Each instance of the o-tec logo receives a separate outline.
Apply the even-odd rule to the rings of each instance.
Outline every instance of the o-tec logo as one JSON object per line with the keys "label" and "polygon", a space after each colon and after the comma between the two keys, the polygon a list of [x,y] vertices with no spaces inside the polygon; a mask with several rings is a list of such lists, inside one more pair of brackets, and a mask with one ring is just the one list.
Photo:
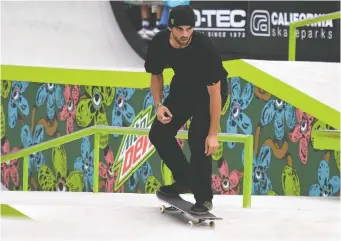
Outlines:
{"label": "o-tec logo", "polygon": [[252,12],[250,22],[250,27],[251,33],[255,36],[270,36],[270,15],[268,11],[262,10],[256,10]]}
{"label": "o-tec logo", "polygon": [[242,9],[218,9],[220,10],[212,9],[203,9],[199,10],[194,8],[194,12],[196,16],[195,27],[196,30],[204,32],[210,37],[219,38],[223,38],[227,37],[234,38],[245,38],[245,29],[247,17],[246,11]]}

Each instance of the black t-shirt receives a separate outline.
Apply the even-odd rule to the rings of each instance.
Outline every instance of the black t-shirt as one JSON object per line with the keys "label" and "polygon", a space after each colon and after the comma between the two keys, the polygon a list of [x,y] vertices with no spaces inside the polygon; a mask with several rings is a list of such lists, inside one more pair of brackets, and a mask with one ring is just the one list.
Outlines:
{"label": "black t-shirt", "polygon": [[209,96],[207,87],[221,81],[221,93],[223,96],[227,96],[227,73],[222,64],[220,56],[215,46],[209,37],[199,32],[193,31],[192,39],[189,45],[184,48],[173,48],[169,42],[170,32],[167,28],[159,32],[149,43],[147,55],[145,63],[145,71],[152,74],[161,74],[165,68],[171,67],[174,71],[174,75],[170,85],[170,95],[175,96],[178,98],[185,98],[197,101],[202,100],[206,100]]}

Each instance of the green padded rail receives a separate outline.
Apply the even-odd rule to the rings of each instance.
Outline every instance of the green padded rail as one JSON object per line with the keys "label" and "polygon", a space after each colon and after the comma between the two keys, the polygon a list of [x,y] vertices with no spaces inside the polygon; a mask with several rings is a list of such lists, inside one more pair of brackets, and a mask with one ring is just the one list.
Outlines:
{"label": "green padded rail", "polygon": [[[99,142],[100,140],[99,135],[104,134],[135,135],[140,136],[148,136],[150,129],[144,128],[121,127],[101,126],[93,126],[76,132],[48,141],[39,144],[28,148],[22,149],[16,152],[5,155],[1,157],[1,163],[24,157],[23,172],[23,190],[28,191],[28,156],[32,153],[43,151],[81,138],[90,135],[95,135],[94,154],[94,193],[98,192],[99,170]],[[243,208],[251,208],[252,178],[253,147],[253,135],[244,135],[236,134],[232,135],[224,133],[218,133],[218,141],[229,142],[244,143],[245,149],[245,162],[244,171],[243,194]],[[176,138],[188,139],[188,131],[178,131]]]}
{"label": "green padded rail", "polygon": [[339,151],[341,148],[341,144],[340,139],[341,141],[340,134],[340,130],[318,130],[317,133],[316,138],[315,136],[314,147],[315,149],[324,150],[330,150]]}

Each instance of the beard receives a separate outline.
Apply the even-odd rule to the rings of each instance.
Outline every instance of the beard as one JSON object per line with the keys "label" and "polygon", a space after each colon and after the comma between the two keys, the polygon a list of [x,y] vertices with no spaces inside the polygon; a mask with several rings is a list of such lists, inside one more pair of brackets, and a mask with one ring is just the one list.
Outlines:
{"label": "beard", "polygon": [[174,40],[181,46],[187,46],[191,38],[192,37],[181,37],[177,38],[177,37],[173,35]]}

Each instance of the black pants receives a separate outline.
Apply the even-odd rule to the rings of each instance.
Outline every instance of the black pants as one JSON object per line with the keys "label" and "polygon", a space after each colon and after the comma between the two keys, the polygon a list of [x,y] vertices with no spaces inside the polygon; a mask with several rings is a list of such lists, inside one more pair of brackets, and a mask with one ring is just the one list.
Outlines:
{"label": "black pants", "polygon": [[[209,103],[199,104],[197,103],[194,105],[187,101],[180,101],[174,97],[173,99],[170,95],[165,100],[164,105],[169,109],[173,116],[171,122],[167,124],[162,124],[156,117],[153,123],[149,135],[150,140],[156,149],[160,157],[171,171],[176,182],[182,183],[190,186],[195,198],[197,202],[202,202],[212,200],[213,194],[211,186],[212,164],[212,157],[205,154],[205,142],[209,131],[210,123],[210,112]],[[178,131],[192,116],[190,128],[188,132],[188,142],[191,154],[190,162],[188,162],[175,137]]]}

